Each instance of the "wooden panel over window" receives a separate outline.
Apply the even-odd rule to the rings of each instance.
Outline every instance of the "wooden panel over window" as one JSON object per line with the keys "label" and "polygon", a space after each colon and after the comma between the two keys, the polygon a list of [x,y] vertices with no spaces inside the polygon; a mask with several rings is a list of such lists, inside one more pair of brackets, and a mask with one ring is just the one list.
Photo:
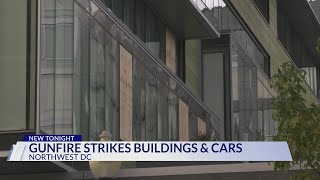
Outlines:
{"label": "wooden panel over window", "polygon": [[133,140],[132,139],[132,56],[124,47],[120,45],[120,139],[127,141]]}

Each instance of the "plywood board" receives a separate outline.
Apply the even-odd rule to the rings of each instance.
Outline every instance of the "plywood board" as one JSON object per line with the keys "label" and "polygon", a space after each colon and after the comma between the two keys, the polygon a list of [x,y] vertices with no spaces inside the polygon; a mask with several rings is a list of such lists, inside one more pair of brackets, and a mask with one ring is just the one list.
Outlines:
{"label": "plywood board", "polygon": [[189,111],[188,107],[183,101],[179,99],[179,141],[188,141],[189,139]]}
{"label": "plywood board", "polygon": [[132,87],[132,56],[124,47],[120,45],[120,138],[123,140],[128,141],[132,140]]}
{"label": "plywood board", "polygon": [[174,35],[167,27],[166,32],[166,64],[173,73],[176,74],[177,69],[176,54],[176,40]]}

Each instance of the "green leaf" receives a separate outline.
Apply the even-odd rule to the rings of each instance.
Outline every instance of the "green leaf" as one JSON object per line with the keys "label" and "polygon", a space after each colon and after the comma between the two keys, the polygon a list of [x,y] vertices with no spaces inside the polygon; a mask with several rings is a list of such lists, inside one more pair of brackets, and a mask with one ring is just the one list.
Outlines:
{"label": "green leaf", "polygon": [[303,171],[299,172],[294,175],[294,179],[300,179],[313,178],[315,174],[320,174],[320,109],[319,105],[313,104],[309,106],[305,105],[306,100],[305,98],[306,90],[302,85],[306,72],[298,69],[290,62],[283,63],[277,74],[272,77],[271,82],[272,87],[278,91],[278,95],[272,100],[273,114],[273,118],[277,123],[277,134],[272,139],[275,141],[287,141],[294,162],[274,162],[274,169],[277,170],[287,171],[293,166],[298,164],[302,161],[307,162],[303,167],[304,169],[311,168],[310,171]]}

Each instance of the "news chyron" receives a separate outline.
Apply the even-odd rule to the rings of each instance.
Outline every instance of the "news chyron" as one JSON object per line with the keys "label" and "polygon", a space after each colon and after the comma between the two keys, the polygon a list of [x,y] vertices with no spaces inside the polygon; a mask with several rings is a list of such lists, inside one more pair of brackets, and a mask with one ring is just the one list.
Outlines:
{"label": "news chyron", "polygon": [[25,135],[23,141],[19,141],[12,146],[7,161],[292,161],[292,159],[287,142],[265,142],[231,141],[226,142],[222,141],[111,141],[109,137],[101,138],[101,141],[83,141],[82,135]]}

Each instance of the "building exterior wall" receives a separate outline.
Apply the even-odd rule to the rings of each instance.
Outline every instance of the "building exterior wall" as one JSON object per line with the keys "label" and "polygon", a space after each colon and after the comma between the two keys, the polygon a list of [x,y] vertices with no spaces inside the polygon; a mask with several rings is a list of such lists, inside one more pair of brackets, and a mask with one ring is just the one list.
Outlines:
{"label": "building exterior wall", "polygon": [[276,36],[277,34],[277,0],[269,0],[269,26],[272,31]]}
{"label": "building exterior wall", "polygon": [[[249,0],[237,1],[239,0],[229,0],[249,27],[255,36],[270,56],[270,72],[271,76],[277,73],[280,66],[285,62],[292,61],[290,57],[285,50],[277,38],[277,34],[275,30],[276,25],[274,14],[277,14],[276,9],[276,0],[270,0],[270,13],[271,17],[270,22],[270,26],[266,23],[256,7],[254,6],[253,1]],[[309,87],[308,87],[306,83],[302,85],[307,89],[306,99],[309,104],[314,103],[318,104],[319,103],[316,97]]]}
{"label": "building exterior wall", "polygon": [[[157,46],[152,42],[151,33],[149,42],[144,42],[131,31],[128,26],[120,21],[116,22],[111,15],[104,13],[102,8],[95,2],[67,0],[69,1],[47,1],[42,5],[43,11],[41,38],[43,45],[47,51],[41,51],[41,58],[40,105],[40,126],[43,133],[71,133],[82,134],[85,140],[95,140],[102,130],[109,130],[115,139],[130,140],[178,140],[181,136],[184,140],[197,135],[196,126],[189,126],[189,123],[197,124],[197,118],[201,117],[207,125],[208,132],[219,136],[222,125],[215,125],[215,118],[205,106],[189,92],[185,84],[178,80],[177,74],[177,63],[176,36],[173,30],[166,28],[165,44],[166,50],[165,64],[154,52]],[[96,8],[88,10],[89,2]],[[153,23],[142,26],[150,29]],[[59,13],[51,14],[58,7]],[[47,64],[52,61],[56,63]],[[100,13],[97,18],[96,13]]]}
{"label": "building exterior wall", "polygon": [[[109,130],[115,140],[181,141],[196,140],[225,140],[225,131],[232,131],[228,140],[256,140],[257,132],[263,131],[268,141],[276,132],[276,126],[272,118],[271,98],[277,94],[269,85],[269,66],[266,57],[270,58],[271,75],[276,74],[281,64],[292,60],[277,38],[277,0],[269,0],[269,23],[263,17],[252,0],[227,0],[248,26],[249,33],[243,28],[232,13],[223,10],[222,4],[205,9],[207,17],[214,16],[211,21],[215,24],[219,22],[217,12],[222,12],[221,22],[228,21],[230,27],[219,27],[224,32],[228,42],[211,41],[213,46],[208,47],[208,52],[217,54],[208,58],[211,62],[204,68],[202,62],[202,45],[204,41],[184,39],[154,12],[141,0],[139,8],[148,9],[141,14],[134,16],[132,1],[124,1],[64,0],[41,0],[40,42],[40,85],[40,117],[39,121],[41,134],[82,134],[84,140],[97,140],[99,133],[104,130]],[[176,43],[182,40],[191,43],[185,46],[184,69],[190,68],[185,79],[179,79],[178,58],[179,50]],[[307,90],[307,101],[317,103],[319,101],[305,83]],[[212,83],[207,92],[202,89],[210,86],[203,86],[204,71],[209,72],[205,80]],[[190,175],[194,179],[201,177],[214,178],[203,173],[200,175]],[[126,163],[127,167],[139,167],[138,163]],[[258,42],[254,42],[249,35],[252,32]],[[5,48],[0,45],[0,55],[4,52]],[[78,168],[78,163],[73,163],[71,168]],[[240,174],[246,177],[255,177],[251,174]],[[244,48],[241,43],[251,44]],[[214,96],[204,96],[212,92]],[[143,166],[155,166],[151,163]],[[123,1],[125,9],[121,7]],[[135,27],[136,22],[140,27]],[[197,51],[192,54],[192,49]],[[5,140],[0,138],[0,143]],[[1,136],[10,137],[15,135]]]}

